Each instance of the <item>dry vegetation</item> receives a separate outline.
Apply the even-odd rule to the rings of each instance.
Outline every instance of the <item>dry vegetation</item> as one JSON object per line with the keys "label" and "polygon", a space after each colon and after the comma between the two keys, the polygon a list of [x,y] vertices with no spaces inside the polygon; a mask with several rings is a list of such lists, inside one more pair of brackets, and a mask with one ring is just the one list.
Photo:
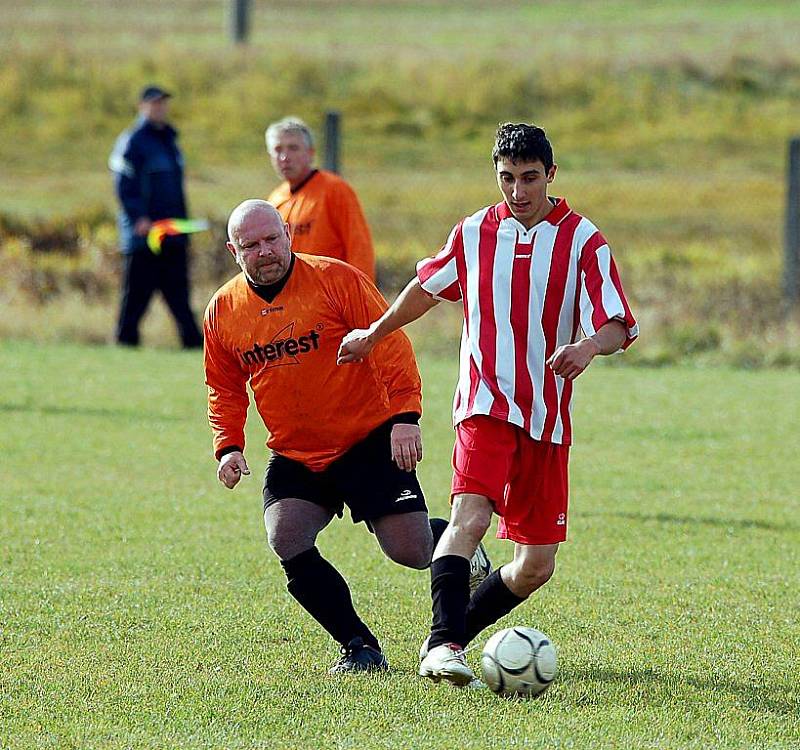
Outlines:
{"label": "dry vegetation", "polygon": [[[216,231],[195,241],[196,306],[200,309],[217,283],[232,271],[219,242],[225,213],[241,198],[266,193],[275,181],[263,153],[261,133],[269,120],[293,111],[318,126],[326,109],[337,108],[344,116],[344,172],[359,190],[375,235],[386,293],[391,294],[411,272],[415,258],[436,250],[454,221],[496,197],[487,155],[498,120],[537,120],[550,131],[561,170],[555,189],[602,228],[614,247],[646,333],[634,359],[655,363],[684,359],[798,366],[797,323],[784,313],[780,295],[786,142],[800,121],[800,57],[788,41],[800,28],[800,12],[787,3],[712,3],[692,12],[677,4],[579,3],[504,4],[510,28],[527,28],[538,43],[523,50],[518,34],[491,29],[497,6],[487,3],[257,3],[252,46],[244,51],[225,48],[217,2],[129,5],[41,3],[11,14],[10,3],[0,0],[0,19],[16,32],[0,48],[0,275],[0,298],[11,312],[0,324],[2,334],[26,337],[107,340],[115,312],[117,278],[112,196],[105,161],[115,135],[132,117],[131,97],[143,81],[157,79],[177,91],[174,110],[189,165],[189,191],[194,213],[214,219]],[[169,323],[158,310],[145,331],[149,343],[170,344]],[[561,35],[541,35],[548,24],[559,25]],[[85,310],[77,323],[71,311]]]}

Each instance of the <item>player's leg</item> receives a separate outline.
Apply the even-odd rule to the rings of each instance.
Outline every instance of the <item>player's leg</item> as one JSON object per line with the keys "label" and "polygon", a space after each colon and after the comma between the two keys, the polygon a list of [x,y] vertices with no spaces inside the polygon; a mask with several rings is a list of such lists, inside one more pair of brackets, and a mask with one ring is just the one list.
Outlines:
{"label": "player's leg", "polygon": [[420,674],[435,680],[444,679],[459,684],[466,684],[474,677],[463,655],[463,647],[467,644],[466,612],[470,597],[470,560],[488,529],[495,509],[502,500],[511,457],[515,448],[513,433],[504,422],[481,416],[468,419],[457,426],[453,459],[454,473],[452,489],[453,497],[450,524],[437,545],[431,566],[431,588],[433,619],[427,652],[420,666]]}
{"label": "player's leg", "polygon": [[[355,610],[349,588],[345,580],[332,564],[323,557],[316,546],[317,535],[330,521],[339,509],[320,476],[316,476],[302,465],[274,454],[267,468],[264,491],[264,519],[269,544],[280,560],[287,578],[287,589],[298,602],[341,646],[342,656],[331,671],[350,672],[384,669],[388,666],[376,638]],[[303,499],[297,496],[313,497],[314,501]]]}
{"label": "player's leg", "polygon": [[548,581],[555,569],[555,557],[559,544],[547,545],[526,545],[517,543],[515,547],[514,561],[498,569],[488,576],[471,597],[466,614],[466,642],[470,642],[481,632],[520,605],[534,592]]}
{"label": "player's leg", "polygon": [[123,256],[120,309],[116,335],[116,339],[118,343],[130,346],[137,346],[140,340],[139,333],[139,326],[141,319],[146,311],[156,285],[156,274],[152,253],[148,250],[140,250]]}
{"label": "player's leg", "polygon": [[429,519],[426,511],[416,511],[407,513],[385,515],[378,518],[371,519],[369,523],[384,553],[392,560],[401,565],[416,569],[424,569],[429,566],[434,547],[434,540],[431,521],[443,521],[443,519]]}
{"label": "player's leg", "polygon": [[446,519],[428,517],[424,495],[415,471],[408,472],[399,468],[391,456],[390,438],[392,423],[388,422],[379,426],[331,465],[330,472],[351,511],[354,522],[365,521],[387,556],[398,564],[417,569],[429,568],[434,548],[449,525]]}
{"label": "player's leg", "polygon": [[504,514],[498,526],[498,537],[515,541],[514,560],[493,573],[474,593],[467,609],[466,637],[468,641],[520,604],[549,580],[553,573],[559,543],[565,540],[568,503],[568,467],[569,447],[536,441],[520,433],[519,458],[510,477],[505,500]]}
{"label": "player's leg", "polygon": [[546,545],[531,545],[516,543],[513,561],[502,567],[499,572],[501,580],[511,593],[518,597],[523,599],[528,597],[551,579],[555,569],[555,558],[559,547],[558,543]]}
{"label": "player's leg", "polygon": [[454,496],[450,521],[436,548],[431,565],[431,588],[433,619],[429,644],[429,650],[443,644],[454,643],[460,648],[465,645],[465,615],[470,596],[469,586],[470,570],[470,561],[491,522],[493,511],[492,503],[486,496],[470,493],[465,493]]}
{"label": "player's leg", "polygon": [[[424,512],[395,515],[388,515],[378,519],[373,519],[369,523],[377,538],[384,553],[396,563],[409,567],[419,569],[428,568],[431,564],[433,551],[449,525],[447,519],[436,517],[430,517]],[[471,594],[491,572],[491,563],[483,545],[480,543],[470,559],[470,574],[469,585]]]}
{"label": "player's leg", "polygon": [[203,340],[190,304],[188,265],[188,242],[186,237],[165,237],[160,259],[160,287],[166,303],[174,318],[184,348],[197,348],[202,346]]}
{"label": "player's leg", "polygon": [[404,471],[392,460],[390,439],[392,423],[386,422],[375,429],[331,465],[330,474],[350,510],[354,522],[364,521],[375,535],[384,553],[395,562],[411,568],[421,569],[429,567],[434,546],[434,541],[448,524],[444,519],[429,519],[423,491],[415,471]]}
{"label": "player's leg", "polygon": [[454,497],[450,523],[436,548],[431,566],[431,591],[433,619],[430,634],[421,653],[420,674],[436,681],[444,679],[458,685],[465,685],[475,677],[463,656],[463,648],[466,643],[466,611],[470,598],[470,561],[490,524],[493,510],[488,497],[472,494],[462,494]]}

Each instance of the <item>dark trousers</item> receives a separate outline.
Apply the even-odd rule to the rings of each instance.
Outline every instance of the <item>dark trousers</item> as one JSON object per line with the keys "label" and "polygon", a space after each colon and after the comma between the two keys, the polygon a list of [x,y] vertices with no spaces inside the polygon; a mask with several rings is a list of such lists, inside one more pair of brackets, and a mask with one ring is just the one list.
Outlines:
{"label": "dark trousers", "polygon": [[118,343],[134,346],[139,344],[139,324],[148,307],[151,297],[156,290],[160,290],[175,320],[182,343],[185,348],[194,348],[202,346],[202,335],[198,327],[189,303],[188,256],[186,244],[171,244],[165,239],[162,252],[156,255],[146,249],[123,256],[122,295],[116,338]]}

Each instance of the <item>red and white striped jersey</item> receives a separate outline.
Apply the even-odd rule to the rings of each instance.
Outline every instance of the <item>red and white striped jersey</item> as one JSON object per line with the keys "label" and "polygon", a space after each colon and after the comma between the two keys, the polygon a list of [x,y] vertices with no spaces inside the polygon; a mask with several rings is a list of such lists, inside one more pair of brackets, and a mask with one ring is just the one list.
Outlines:
{"label": "red and white striped jersey", "polygon": [[572,441],[571,410],[572,382],[554,374],[544,363],[558,347],[579,340],[579,328],[589,337],[611,319],[620,319],[628,329],[624,349],[638,336],[638,326],[627,303],[613,258],[605,238],[590,221],[571,210],[564,199],[558,199],[550,213],[530,230],[514,218],[505,201],[480,210],[454,227],[440,253],[417,263],[417,276],[423,289],[439,299],[462,302],[464,310],[459,379],[453,406],[454,425],[474,414],[488,415],[520,426],[536,440],[569,445]]}

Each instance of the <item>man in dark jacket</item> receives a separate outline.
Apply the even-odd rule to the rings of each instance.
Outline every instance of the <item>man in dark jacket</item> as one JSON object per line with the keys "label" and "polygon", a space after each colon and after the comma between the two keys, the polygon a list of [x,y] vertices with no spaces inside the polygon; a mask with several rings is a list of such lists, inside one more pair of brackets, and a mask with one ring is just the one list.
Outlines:
{"label": "man in dark jacket", "polygon": [[156,86],[148,86],[140,93],[139,116],[134,124],[119,136],[109,160],[109,167],[114,172],[116,192],[120,202],[118,220],[122,253],[124,258],[122,296],[116,339],[118,343],[134,346],[139,344],[139,322],[146,311],[153,292],[159,288],[175,320],[184,348],[202,347],[202,337],[189,304],[188,241],[186,235],[168,236],[163,239],[160,252],[154,253],[149,249],[146,239],[153,222],[160,219],[187,218],[187,211],[183,185],[183,157],[176,142],[177,132],[168,122],[169,93]]}

